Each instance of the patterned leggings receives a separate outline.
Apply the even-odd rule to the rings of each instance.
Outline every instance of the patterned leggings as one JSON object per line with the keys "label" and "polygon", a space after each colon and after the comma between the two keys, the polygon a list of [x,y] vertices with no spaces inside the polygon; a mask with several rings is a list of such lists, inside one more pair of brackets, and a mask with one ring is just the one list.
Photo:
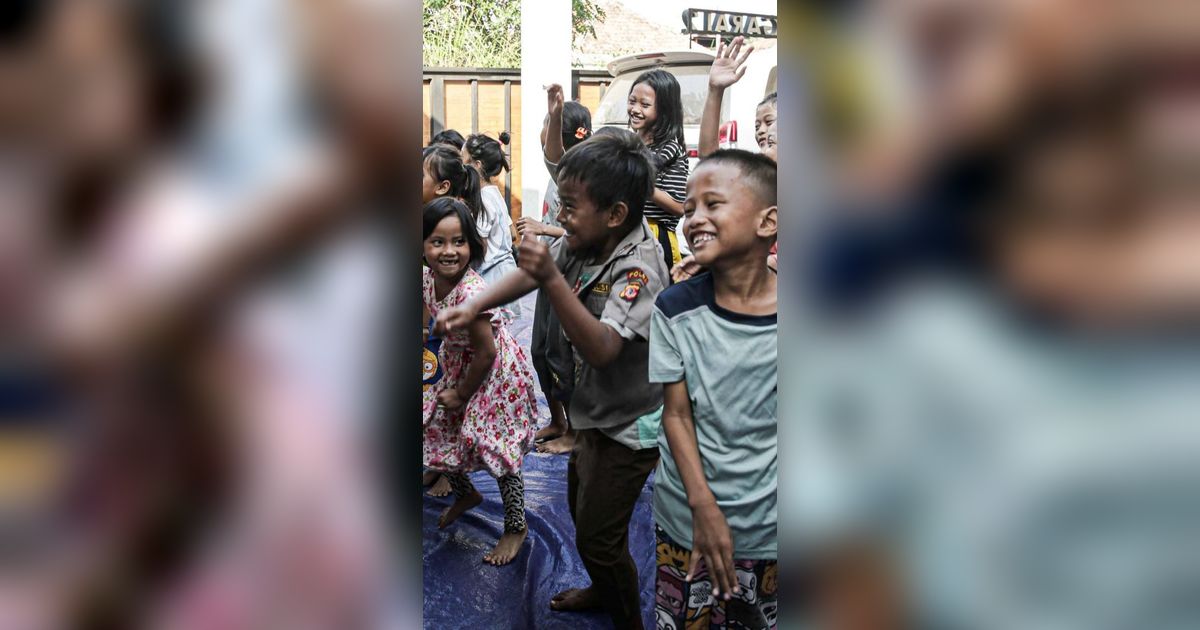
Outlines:
{"label": "patterned leggings", "polygon": [[[524,500],[524,483],[520,471],[515,473],[496,478],[501,493],[505,515],[505,533],[517,533],[525,531],[526,527]],[[455,496],[460,498],[476,491],[467,474],[454,472],[445,474],[449,481]]]}

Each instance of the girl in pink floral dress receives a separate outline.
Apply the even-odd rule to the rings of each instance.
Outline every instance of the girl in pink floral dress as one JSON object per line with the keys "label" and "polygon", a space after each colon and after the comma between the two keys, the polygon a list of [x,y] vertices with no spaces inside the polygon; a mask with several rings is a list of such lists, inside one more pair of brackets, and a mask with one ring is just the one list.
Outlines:
{"label": "girl in pink floral dress", "polygon": [[[497,478],[504,504],[505,530],[495,548],[483,559],[494,566],[508,563],[516,556],[526,536],[523,481],[520,471],[524,455],[532,448],[536,416],[535,383],[529,361],[496,313],[485,312],[467,328],[445,335],[438,357],[443,376],[424,391],[423,410],[424,444],[422,449],[425,466],[446,473],[457,501],[442,513],[438,527],[446,527],[463,513],[483,502],[466,473],[484,469]],[[466,303],[487,288],[481,276],[471,267],[483,258],[484,247],[465,203],[445,196],[428,203],[423,209],[424,268],[422,289],[425,307],[434,318],[444,309]]]}

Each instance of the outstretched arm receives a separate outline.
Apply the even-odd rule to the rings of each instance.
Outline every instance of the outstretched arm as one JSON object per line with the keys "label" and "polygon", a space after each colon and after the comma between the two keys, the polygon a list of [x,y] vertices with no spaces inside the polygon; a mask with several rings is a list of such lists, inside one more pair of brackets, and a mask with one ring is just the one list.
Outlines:
{"label": "outstretched arm", "polygon": [[740,80],[746,71],[745,63],[753,48],[747,45],[743,52],[744,37],[738,36],[727,46],[721,41],[709,74],[709,90],[702,115],[698,150],[700,157],[704,157],[716,151],[719,147],[718,141],[723,97],[725,89]]}
{"label": "outstretched arm", "polygon": [[546,160],[554,164],[560,162],[565,151],[562,140],[562,117],[564,105],[564,94],[563,87],[556,83],[550,85],[547,89],[547,94],[549,121],[547,127],[547,137],[544,152]]}
{"label": "outstretched arm", "polygon": [[[441,312],[435,325],[435,332],[443,335],[451,331],[465,328],[478,318],[480,313],[510,303],[537,288],[538,282],[523,269],[518,269],[507,274],[499,281],[473,300],[461,305]],[[524,256],[525,243],[532,241],[527,239],[522,241],[519,255]]]}

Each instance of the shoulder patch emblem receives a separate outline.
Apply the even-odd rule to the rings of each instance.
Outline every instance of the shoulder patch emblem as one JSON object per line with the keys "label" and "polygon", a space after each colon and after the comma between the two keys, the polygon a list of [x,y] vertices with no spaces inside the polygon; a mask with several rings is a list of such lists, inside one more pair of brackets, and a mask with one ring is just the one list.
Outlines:
{"label": "shoulder patch emblem", "polygon": [[648,279],[647,275],[641,269],[632,269],[627,274],[627,279],[630,284],[643,284],[647,283]]}
{"label": "shoulder patch emblem", "polygon": [[637,296],[640,290],[641,285],[636,283],[629,283],[622,291],[619,295],[620,298],[626,301],[633,301]]}

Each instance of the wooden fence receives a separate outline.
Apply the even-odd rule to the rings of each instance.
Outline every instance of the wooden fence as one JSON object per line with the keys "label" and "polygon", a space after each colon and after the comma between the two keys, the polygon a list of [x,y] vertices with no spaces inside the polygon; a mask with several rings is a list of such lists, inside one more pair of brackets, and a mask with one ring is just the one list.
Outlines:
{"label": "wooden fence", "polygon": [[[444,129],[456,129],[465,136],[471,133],[484,133],[495,138],[502,131],[509,131],[513,140],[508,149],[513,171],[505,173],[499,185],[507,200],[514,220],[521,215],[522,155],[521,123],[522,89],[519,69],[441,68],[425,68],[423,84],[423,143],[427,145],[431,137]],[[612,77],[606,72],[595,70],[573,70],[569,98],[578,100],[594,113]],[[539,86],[531,92],[531,106],[545,110],[545,95]],[[531,149],[538,152],[541,147],[535,146]]]}

